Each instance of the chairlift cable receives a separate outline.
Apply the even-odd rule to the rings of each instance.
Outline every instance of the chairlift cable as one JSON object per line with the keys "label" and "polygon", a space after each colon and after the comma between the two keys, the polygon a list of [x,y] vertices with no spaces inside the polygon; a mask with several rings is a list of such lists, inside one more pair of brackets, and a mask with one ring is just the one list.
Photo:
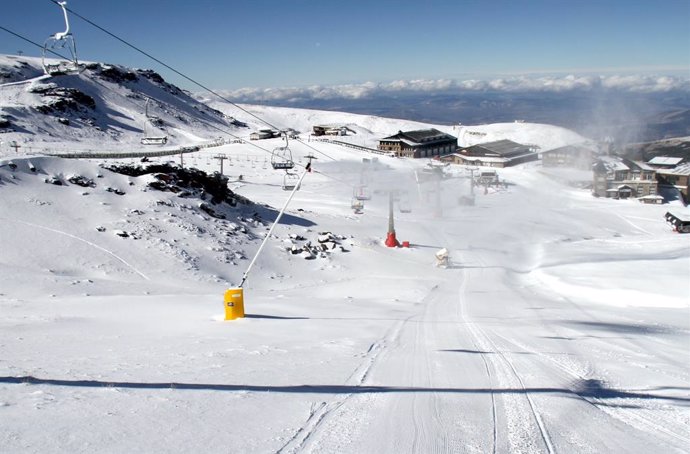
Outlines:
{"label": "chairlift cable", "polygon": [[[271,127],[275,129],[280,129],[269,122],[248,111],[237,104],[224,97],[215,91],[170,66],[154,56],[104,28],[76,12],[68,7],[66,7],[67,11],[105,33],[131,48],[153,60],[182,77],[221,99],[227,102]],[[49,0],[56,5],[60,3],[56,0]]]}
{"label": "chairlift cable", "polygon": [[[69,12],[105,33],[160,64],[180,76],[237,108],[272,128],[278,130],[282,129],[244,108],[213,90],[183,73],[175,69],[149,53],[123,39],[69,8],[70,7],[64,6]],[[334,161],[335,159],[323,152],[309,145],[304,144],[309,148],[318,153]],[[49,0],[56,5],[60,3],[56,0]]]}
{"label": "chairlift cable", "polygon": [[[33,41],[25,37],[6,28],[2,26],[0,26],[0,30],[1,29],[37,47],[41,48],[45,47],[44,46]],[[68,57],[66,57],[50,49],[47,50],[47,51],[59,57],[64,59],[68,59]]]}
{"label": "chairlift cable", "polygon": [[[242,138],[207,121],[202,119],[195,119],[195,120],[234,138],[242,140]],[[44,46],[0,25],[1,29],[37,47],[42,49]],[[323,172],[311,169],[312,171],[334,181],[350,187],[352,184],[332,176]],[[188,117],[190,115],[179,109],[173,105],[157,99],[156,101],[166,105],[169,108]],[[250,145],[260,150],[269,155],[273,155],[271,151],[251,142],[243,140],[243,143]],[[122,96],[122,94],[107,86],[95,79],[91,79],[93,82],[107,90]],[[309,146],[300,140],[300,144],[307,146],[317,152],[323,154],[331,159],[335,160],[324,153]],[[47,51],[63,59],[68,58],[52,50]],[[295,165],[306,169],[306,166],[296,162]],[[138,104],[130,99],[129,101],[137,105]],[[49,0],[51,1],[55,3],[55,0]],[[71,11],[73,14],[77,15]]]}

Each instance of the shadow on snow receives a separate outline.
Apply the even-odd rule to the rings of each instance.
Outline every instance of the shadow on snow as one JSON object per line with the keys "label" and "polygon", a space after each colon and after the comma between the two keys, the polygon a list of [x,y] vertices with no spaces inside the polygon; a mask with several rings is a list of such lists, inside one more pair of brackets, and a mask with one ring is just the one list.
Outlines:
{"label": "shadow on snow", "polygon": [[[551,394],[572,397],[604,399],[622,399],[665,400],[690,406],[690,398],[633,391],[616,390],[607,387],[599,380],[584,380],[574,384],[573,389],[550,387],[522,388],[442,388],[391,386],[382,386],[322,385],[248,385],[165,382],[127,382],[92,380],[44,379],[31,376],[0,376],[0,384],[18,384],[94,388],[153,389],[168,389],[212,391],[282,393],[293,394],[369,394],[406,393],[489,394]],[[633,407],[635,403],[615,402],[596,402],[604,405]],[[686,390],[690,388],[671,388],[677,390]],[[670,388],[664,387],[655,390]]]}

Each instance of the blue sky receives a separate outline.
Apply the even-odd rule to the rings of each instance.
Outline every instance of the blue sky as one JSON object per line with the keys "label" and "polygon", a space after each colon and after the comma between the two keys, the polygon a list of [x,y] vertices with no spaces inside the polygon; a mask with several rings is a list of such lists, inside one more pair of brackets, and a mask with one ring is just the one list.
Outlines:
{"label": "blue sky", "polygon": [[[419,79],[468,79],[501,75],[567,73],[580,74],[649,72],[690,76],[690,0],[601,0],[559,1],[536,0],[488,1],[441,0],[422,1],[356,0],[343,1],[257,0],[231,1],[124,0],[114,1],[68,0],[68,7],[212,88],[234,90],[245,87],[296,87]],[[171,81],[191,90],[197,88],[76,17],[70,17],[80,58],[154,69]],[[0,25],[41,43],[51,34],[63,30],[61,10],[49,0],[1,0]],[[0,52],[40,56],[40,50],[0,30]]]}

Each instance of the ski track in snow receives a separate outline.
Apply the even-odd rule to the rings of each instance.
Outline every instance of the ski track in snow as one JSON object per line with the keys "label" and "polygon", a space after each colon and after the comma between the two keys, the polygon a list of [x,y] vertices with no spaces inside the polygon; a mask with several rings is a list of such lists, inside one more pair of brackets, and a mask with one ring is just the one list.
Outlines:
{"label": "ski track in snow", "polygon": [[113,252],[98,245],[85,239],[69,233],[59,230],[29,222],[14,219],[4,218],[0,218],[0,220],[7,222],[8,221],[20,223],[33,227],[56,233],[82,242],[86,244],[110,255],[122,263],[145,280],[150,280],[146,275],[122,258]]}
{"label": "ski track in snow", "polygon": [[[401,232],[418,243],[408,250],[383,248],[379,235],[386,219],[386,201],[373,199],[359,218],[348,211],[351,187],[332,189],[353,179],[351,168],[361,165],[362,153],[323,143],[318,146],[338,160],[320,160],[313,174],[316,190],[308,182],[296,198],[310,210],[298,215],[322,228],[358,228],[358,245],[342,263],[265,258],[264,269],[278,278],[255,290],[267,305],[266,315],[221,325],[199,320],[199,310],[208,298],[185,298],[168,311],[173,323],[146,322],[138,299],[125,307],[140,324],[125,333],[106,331],[123,329],[106,314],[95,324],[86,313],[59,319],[46,329],[33,324],[38,310],[6,297],[0,301],[11,316],[4,323],[0,345],[8,354],[0,362],[10,379],[0,389],[0,411],[10,416],[0,426],[0,443],[10,443],[10,450],[55,443],[55,451],[186,450],[189,437],[215,443],[207,452],[335,453],[340,452],[492,452],[566,453],[571,452],[687,452],[687,369],[677,357],[689,331],[671,318],[680,312],[605,310],[566,291],[540,288],[528,278],[531,271],[552,268],[557,277],[580,278],[581,269],[619,268],[616,283],[622,283],[639,268],[659,265],[665,272],[688,259],[686,244],[662,233],[658,209],[604,200],[590,200],[535,172],[533,165],[499,170],[514,185],[509,189],[478,196],[475,207],[447,207],[451,217],[432,216],[428,187],[416,186],[421,215],[398,217]],[[232,171],[247,176],[236,192],[273,207],[284,199],[265,155],[242,144],[227,144],[223,150],[236,160]],[[413,125],[395,120],[254,106],[256,111],[283,126],[291,114],[297,128],[305,131],[326,119],[371,128],[347,140],[374,142],[375,137]],[[554,146],[566,141],[559,128],[525,124],[472,127],[496,141],[526,131]],[[187,277],[195,281],[210,270],[191,261],[184,242],[161,230],[147,243],[191,265]],[[127,91],[120,91],[108,102],[131,130],[124,142],[138,143],[136,103],[127,101]],[[143,279],[150,278],[115,252],[68,232],[30,222],[1,218],[68,237],[109,255]],[[391,169],[390,179],[407,178],[425,165],[422,161],[389,160],[372,183]],[[92,420],[106,413],[126,440],[108,445],[109,436],[92,428]],[[433,249],[440,244],[460,256],[457,268],[433,269]],[[185,210],[180,221],[166,221],[181,239],[196,234]],[[26,99],[24,85],[45,78],[41,77],[7,84],[7,101]],[[14,384],[10,377],[26,369],[48,377],[43,383]],[[69,388],[59,384],[63,375],[70,384],[90,376],[109,390]],[[171,434],[154,446],[149,424],[154,416]],[[282,305],[269,293],[278,289],[301,297],[295,305]],[[159,375],[190,386],[183,389],[149,387]],[[653,299],[656,289],[652,274],[642,274],[641,292]],[[213,150],[192,153],[190,161],[211,167]],[[467,186],[451,179],[444,182],[446,194],[461,195]],[[193,126],[174,121],[169,130],[197,137]],[[349,319],[328,311],[361,310],[368,314]],[[314,377],[333,385],[334,391],[294,383],[313,383]],[[88,149],[100,145],[94,135],[74,145]],[[362,278],[377,286],[375,297],[359,287]],[[240,244],[250,250],[255,246],[248,242],[215,244],[219,249]],[[344,304],[338,299],[344,290],[358,294]],[[63,440],[55,434],[74,429],[74,440]],[[157,402],[149,415],[142,398]],[[286,341],[280,353],[266,345]],[[83,339],[100,351],[87,354]],[[284,371],[283,383],[276,385],[274,376]],[[265,147],[283,143],[278,139],[267,139]],[[197,409],[192,418],[178,409]],[[294,141],[296,151],[310,145]],[[69,421],[55,430],[57,418]],[[309,230],[298,222],[290,228]],[[241,383],[266,383],[265,388]],[[109,383],[129,384],[125,390]],[[54,190],[43,183],[38,191]],[[347,323],[358,323],[356,334]]]}
{"label": "ski track in snow", "polygon": [[[549,454],[553,454],[556,452],[541,416],[523,381],[512,362],[479,325],[471,320],[466,313],[465,299],[462,294],[459,304],[461,318],[473,336],[475,345],[479,347],[480,351],[489,353],[481,353],[482,357],[491,363],[493,370],[499,374],[499,383],[510,384],[516,380],[523,392],[527,404],[528,412],[523,404],[521,414],[516,414],[509,412],[505,415],[508,420],[509,431],[508,436],[510,449],[531,450],[534,444],[532,427],[524,423],[525,412],[535,421],[540,438]],[[496,355],[501,361],[495,360]],[[466,274],[465,279],[470,278]],[[526,442],[527,446],[521,446]],[[510,404],[505,406],[509,408]]]}
{"label": "ski track in snow", "polygon": [[[632,410],[622,407],[611,407],[599,398],[586,396],[579,394],[577,390],[572,389],[573,394],[590,404],[595,408],[610,416],[619,420],[639,430],[664,433],[680,442],[690,446],[690,437],[682,434],[680,430],[687,429],[686,427],[678,428],[675,430],[668,428],[677,426],[677,422],[654,413],[651,417],[639,414],[639,410]],[[576,370],[551,356],[546,355],[515,340],[510,340],[493,331],[492,335],[498,337],[504,342],[513,345],[523,352],[527,352],[553,365],[567,376],[583,382],[589,378],[581,374]]]}
{"label": "ski track in snow", "polygon": [[[353,394],[347,394],[330,402],[322,402],[313,406],[307,419],[287,443],[280,448],[276,453],[292,453],[304,451],[318,433],[326,419],[352,398]],[[402,328],[412,317],[409,317],[405,320],[393,323],[386,334],[378,340],[371,344],[359,365],[345,381],[344,385],[357,386],[362,386],[371,370],[376,363],[379,356],[385,349],[389,343],[395,342]]]}

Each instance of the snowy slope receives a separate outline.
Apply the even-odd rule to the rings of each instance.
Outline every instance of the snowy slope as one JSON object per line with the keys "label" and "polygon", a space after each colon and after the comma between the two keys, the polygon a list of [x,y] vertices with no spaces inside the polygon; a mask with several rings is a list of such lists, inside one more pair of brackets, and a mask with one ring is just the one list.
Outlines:
{"label": "snowy slope", "polygon": [[[662,219],[667,209],[688,213],[679,203],[656,206],[591,197],[588,191],[571,188],[537,163],[497,171],[504,185],[475,189],[475,206],[458,203],[472,191],[464,168],[449,165],[444,181],[424,178],[426,162],[371,155],[326,142],[289,141],[300,174],[310,153],[318,157],[244,285],[247,318],[224,323],[222,293],[240,280],[288,192],[281,189],[284,173],[270,168],[270,151],[285,141],[272,139],[248,143],[234,143],[185,155],[185,166],[216,172],[221,152],[230,190],[254,202],[213,205],[206,190],[162,191],[150,186],[156,175],[128,176],[105,169],[115,161],[75,160],[11,154],[0,159],[0,444],[3,452],[298,452],[337,453],[386,452],[687,452],[689,444],[687,345],[690,339],[690,236],[673,233]],[[377,137],[424,125],[366,116],[246,106],[273,125],[306,131],[314,123],[346,123],[359,129],[345,139],[371,145]],[[483,140],[507,138],[549,147],[581,140],[571,132],[546,125],[516,123],[444,129],[461,137],[462,130],[484,133]],[[399,241],[410,241],[411,248],[385,248],[390,190],[398,190],[412,210],[404,213],[395,202],[395,228]],[[324,231],[333,233],[339,245],[306,257],[290,251],[317,244]],[[372,194],[359,215],[350,208],[354,189],[365,181]],[[451,266],[437,269],[434,254],[443,247],[450,251]],[[102,137],[93,133],[74,146],[97,147]],[[226,115],[245,120],[234,106],[217,105]],[[248,119],[242,134],[261,126],[257,119]],[[85,187],[69,181],[76,175],[93,181]],[[202,136],[191,122],[186,133]],[[44,133],[34,141],[58,140]],[[119,164],[139,165],[140,161],[128,158]]]}
{"label": "snowy slope", "polygon": [[[555,126],[518,123],[472,126],[429,125],[410,121],[344,113],[247,105],[236,106],[208,95],[195,99],[185,92],[166,82],[156,72],[100,63],[88,63],[85,70],[78,75],[44,76],[39,58],[0,55],[0,156],[28,155],[40,153],[99,152],[143,152],[207,143],[219,138],[229,141],[248,138],[252,131],[269,127],[281,129],[291,128],[300,132],[303,139],[307,139],[314,124],[333,124],[346,125],[356,133],[341,139],[375,149],[378,139],[394,134],[398,131],[434,127],[457,137],[461,146],[494,140],[509,139],[522,143],[537,145],[544,150],[571,144],[587,142],[585,138],[571,131]],[[165,145],[140,145],[141,137],[168,137]],[[20,149],[10,147],[13,142],[19,143]]]}
{"label": "snowy slope", "polygon": [[376,149],[379,139],[395,134],[400,130],[426,129],[432,127],[457,137],[459,146],[467,146],[479,143],[505,139],[509,139],[521,143],[538,145],[543,151],[567,145],[587,143],[587,139],[572,131],[552,125],[524,123],[510,123],[468,126],[431,125],[412,121],[338,112],[251,105],[240,106],[267,122],[263,124],[239,109],[222,101],[218,101],[205,97],[203,99],[211,106],[225,113],[247,121],[257,129],[267,127],[266,123],[279,128],[291,128],[309,135],[314,125],[343,125],[355,131],[355,134],[337,138],[340,140]]}
{"label": "snowy slope", "polygon": [[[0,115],[10,124],[0,130],[4,146],[0,146],[0,155],[7,155],[16,150],[9,148],[9,143],[15,141],[22,145],[22,153],[31,153],[87,150],[100,151],[159,149],[206,142],[222,135],[237,133],[244,129],[218,112],[197,101],[175,86],[167,83],[155,72],[148,70],[135,70],[116,65],[89,63],[81,74],[44,76],[39,58],[0,56]],[[143,136],[167,136],[169,142],[164,146],[143,147],[140,142]],[[151,99],[147,112],[146,99]],[[146,116],[155,118],[153,122]]]}

